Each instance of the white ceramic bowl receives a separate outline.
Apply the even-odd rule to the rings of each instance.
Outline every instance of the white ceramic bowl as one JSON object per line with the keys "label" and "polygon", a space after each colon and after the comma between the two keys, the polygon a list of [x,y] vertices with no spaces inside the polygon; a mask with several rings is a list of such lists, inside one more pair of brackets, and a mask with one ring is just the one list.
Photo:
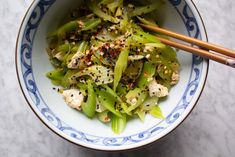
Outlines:
{"label": "white ceramic bowl", "polygon": [[[179,52],[178,56],[181,64],[180,81],[170,92],[168,99],[160,104],[166,119],[160,120],[147,116],[144,124],[137,119],[128,122],[127,127],[121,135],[114,135],[109,125],[102,124],[95,119],[91,120],[87,118],[82,114],[72,109],[66,105],[60,94],[52,90],[53,86],[45,76],[46,72],[52,69],[45,48],[47,47],[46,34],[55,29],[61,19],[70,11],[78,6],[81,1],[67,0],[35,0],[30,7],[26,14],[20,29],[17,42],[16,55],[16,66],[19,82],[23,93],[29,105],[42,122],[58,135],[76,144],[90,148],[100,150],[113,151],[130,149],[140,147],[155,141],[168,134],[184,120],[193,108],[199,98],[205,83],[208,70],[208,61],[185,52]],[[191,0],[169,0],[166,4],[157,14],[164,24],[163,26],[177,32],[182,33],[197,38],[207,40],[205,29],[201,18],[195,6]]]}

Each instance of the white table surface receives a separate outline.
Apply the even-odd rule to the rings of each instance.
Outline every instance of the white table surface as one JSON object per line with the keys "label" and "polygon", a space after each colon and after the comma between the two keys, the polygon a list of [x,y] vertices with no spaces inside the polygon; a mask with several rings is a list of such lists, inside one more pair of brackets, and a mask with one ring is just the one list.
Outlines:
{"label": "white table surface", "polygon": [[[120,156],[137,157],[147,156],[150,157],[199,157],[230,157],[235,156],[235,69],[224,66],[214,62],[210,62],[210,67],[208,80],[203,93],[197,105],[190,116],[186,120],[185,122],[172,133],[149,147],[133,151],[118,153],[107,153],[88,150],[81,148],[66,141],[57,136],[41,123],[28,106],[25,101],[19,87],[16,76],[14,58],[16,37],[22,18],[26,11],[32,0],[0,0],[0,95],[0,156],[3,157],[61,157],[105,157],[109,156],[116,157]],[[235,49],[235,0],[194,0],[204,20],[210,41],[231,48]]]}

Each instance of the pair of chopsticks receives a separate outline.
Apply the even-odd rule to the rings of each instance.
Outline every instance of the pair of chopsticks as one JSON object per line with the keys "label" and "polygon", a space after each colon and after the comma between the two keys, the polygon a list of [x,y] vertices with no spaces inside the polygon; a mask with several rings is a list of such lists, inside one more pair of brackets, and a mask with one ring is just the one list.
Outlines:
{"label": "pair of chopsticks", "polygon": [[[170,31],[166,29],[161,28],[157,26],[146,25],[144,24],[140,24],[143,28],[156,32],[157,32],[161,34],[166,35],[173,38],[192,44],[193,46],[190,46],[180,43],[170,40],[161,37],[157,37],[161,42],[165,44],[185,51],[190,52],[194,54],[205,58],[210,59],[215,61],[232,67],[235,68],[235,51],[216,45],[200,40],[193,38],[177,33]],[[193,47],[195,46],[199,46],[197,47]],[[213,52],[208,52],[211,51]]]}

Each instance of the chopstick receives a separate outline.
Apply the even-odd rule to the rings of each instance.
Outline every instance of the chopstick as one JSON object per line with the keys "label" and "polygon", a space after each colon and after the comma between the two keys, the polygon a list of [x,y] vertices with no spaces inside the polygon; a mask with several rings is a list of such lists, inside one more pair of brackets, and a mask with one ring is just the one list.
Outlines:
{"label": "chopstick", "polygon": [[[157,26],[155,26],[140,24],[143,28],[160,33],[177,39],[180,40],[190,43],[194,45],[199,46],[199,48],[194,47],[183,44],[160,37],[157,37],[161,42],[167,45],[180,49],[184,50],[203,57],[209,59],[213,60],[218,62],[232,67],[235,68],[235,51],[213,44],[200,40],[193,38],[164,29]],[[217,53],[212,53],[208,51],[210,50],[215,52]]]}

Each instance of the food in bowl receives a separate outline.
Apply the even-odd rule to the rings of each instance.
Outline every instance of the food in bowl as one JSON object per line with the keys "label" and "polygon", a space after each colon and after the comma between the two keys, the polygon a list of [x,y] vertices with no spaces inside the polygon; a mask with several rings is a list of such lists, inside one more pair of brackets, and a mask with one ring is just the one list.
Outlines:
{"label": "food in bowl", "polygon": [[100,1],[89,1],[76,11],[72,12],[62,25],[56,30],[48,35],[49,46],[47,50],[51,64],[56,68],[46,74],[53,84],[62,87],[59,91],[63,96],[66,103],[71,107],[84,113],[87,117],[92,118],[97,117],[101,122],[106,123],[111,122],[113,132],[119,134],[125,129],[126,123],[132,117],[139,117],[143,122],[147,113],[157,118],[163,119],[164,117],[158,104],[159,99],[165,98],[169,93],[170,88],[179,81],[179,62],[177,58],[176,51],[172,48],[162,43],[155,37],[157,34],[144,31],[138,24],[139,22],[151,25],[156,25],[156,21],[151,18],[151,12],[162,6],[162,0],[145,6],[138,6],[135,4],[126,4],[121,0],[104,0]]}
{"label": "food in bowl", "polygon": [[[110,128],[111,124],[100,123],[98,118],[89,119],[81,113],[73,109],[66,105],[60,93],[51,91],[55,87],[45,75],[45,73],[53,69],[53,67],[48,59],[48,55],[44,52],[48,44],[46,40],[48,34],[60,26],[61,19],[65,17],[71,11],[82,5],[82,0],[75,1],[71,0],[62,1],[50,0],[45,1],[35,0],[29,8],[26,14],[19,31],[15,56],[16,58],[16,66],[17,74],[21,90],[29,106],[42,122],[56,134],[65,139],[75,144],[88,148],[105,151],[112,151],[129,150],[135,148],[139,148],[162,138],[171,132],[184,121],[195,106],[202,92],[207,77],[209,64],[208,60],[192,55],[181,50],[177,53],[177,57],[180,63],[180,79],[176,86],[172,87],[167,98],[159,101],[159,106],[165,118],[161,119],[154,118],[150,114],[146,114],[144,124],[137,118],[128,119],[128,122],[124,131],[119,135],[114,134]],[[202,20],[195,6],[191,0],[169,0],[152,14],[160,26],[198,39],[207,40],[206,33]],[[148,2],[157,2],[154,0],[141,1],[137,4],[148,4]]]}

